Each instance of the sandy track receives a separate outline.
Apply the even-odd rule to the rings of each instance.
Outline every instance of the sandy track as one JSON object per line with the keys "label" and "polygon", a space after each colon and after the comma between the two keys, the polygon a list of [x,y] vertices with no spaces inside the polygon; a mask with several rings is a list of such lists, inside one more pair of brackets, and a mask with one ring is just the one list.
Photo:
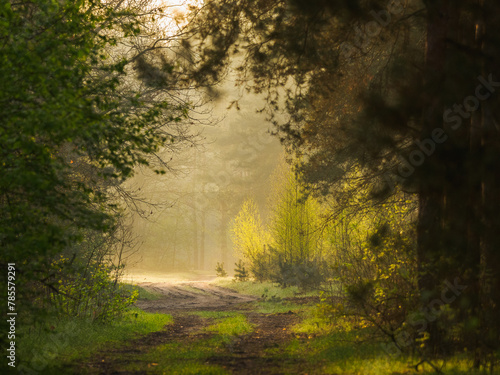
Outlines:
{"label": "sandy track", "polygon": [[233,307],[237,304],[254,301],[258,298],[257,297],[240,294],[232,290],[212,285],[205,281],[181,282],[165,282],[143,282],[136,284],[146,289],[161,295],[160,299],[151,301],[140,300],[135,305],[147,312],[169,313],[173,311],[184,310],[224,310]]}

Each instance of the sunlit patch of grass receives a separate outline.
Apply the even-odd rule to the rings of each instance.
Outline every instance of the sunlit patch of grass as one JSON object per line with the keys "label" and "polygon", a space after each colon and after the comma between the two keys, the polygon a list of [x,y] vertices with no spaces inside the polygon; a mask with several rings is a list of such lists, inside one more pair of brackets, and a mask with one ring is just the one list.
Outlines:
{"label": "sunlit patch of grass", "polygon": [[232,289],[240,293],[260,297],[270,298],[275,297],[275,299],[293,297],[299,294],[301,294],[298,287],[292,287],[282,288],[277,284],[269,282],[264,282],[248,281],[238,282],[234,281],[230,278],[218,278],[211,283],[221,287]]}
{"label": "sunlit patch of grass", "polygon": [[[309,363],[311,369],[310,374],[334,374],[357,375],[383,375],[390,374],[394,375],[415,373],[415,365],[418,361],[411,360],[404,356],[394,357],[388,354],[384,349],[383,343],[371,340],[367,334],[368,329],[359,329],[348,332],[342,331],[334,331],[318,336],[302,336],[289,342],[285,351],[282,355],[284,360],[288,358],[299,358]],[[444,362],[432,363],[441,370],[443,374],[480,374],[470,370],[470,363],[457,356]],[[419,365],[419,373],[429,375],[437,373],[433,367],[428,364]],[[299,331],[294,327],[295,332]]]}
{"label": "sunlit patch of grass", "polygon": [[204,375],[224,375],[229,373],[222,368],[214,365],[208,365],[205,363],[206,359],[217,354],[220,350],[224,350],[225,346],[220,337],[215,337],[210,339],[193,342],[188,345],[178,342],[174,342],[159,346],[150,352],[140,357],[135,363],[133,362],[122,368],[127,371],[145,371],[162,374],[180,374],[193,375],[197,374]]}
{"label": "sunlit patch of grass", "polygon": [[54,373],[53,366],[62,366],[91,356],[102,349],[120,345],[126,341],[148,333],[161,330],[164,326],[172,322],[172,316],[164,314],[151,314],[138,309],[132,308],[124,316],[111,324],[105,325],[93,323],[89,320],[50,318],[38,326],[34,327],[20,327],[19,335],[18,356],[20,364],[28,368],[43,367],[42,373]]}
{"label": "sunlit patch of grass", "polygon": [[138,299],[141,300],[156,300],[160,299],[161,295],[161,294],[153,292],[147,289],[140,286],[129,284],[121,284],[124,289],[131,292],[137,290],[139,294],[138,295]]}
{"label": "sunlit patch of grass", "polygon": [[312,335],[312,336],[329,334],[346,328],[346,326],[350,326],[349,322],[344,322],[339,319],[332,320],[325,315],[319,305],[310,305],[301,311],[302,320],[291,328],[291,331],[297,334],[304,335]]}
{"label": "sunlit patch of grass", "polygon": [[286,349],[286,356],[303,359],[310,364],[311,368],[317,369],[317,372],[311,373],[354,374],[390,374],[394,372],[409,370],[406,364],[390,357],[384,353],[380,344],[372,343],[362,343],[356,342],[356,337],[364,333],[352,331],[353,332],[336,332],[326,335],[316,337],[312,336],[306,336],[299,339],[295,339],[291,341]]}
{"label": "sunlit patch of grass", "polygon": [[299,334],[314,335],[322,335],[333,332],[336,328],[334,324],[329,324],[326,320],[322,318],[312,314],[308,314],[302,321],[297,324],[292,328],[292,332]]}
{"label": "sunlit patch of grass", "polygon": [[254,328],[252,324],[249,323],[244,315],[240,314],[236,314],[233,316],[227,317],[205,328],[206,331],[215,333],[222,336],[235,336],[247,334],[252,332]]}

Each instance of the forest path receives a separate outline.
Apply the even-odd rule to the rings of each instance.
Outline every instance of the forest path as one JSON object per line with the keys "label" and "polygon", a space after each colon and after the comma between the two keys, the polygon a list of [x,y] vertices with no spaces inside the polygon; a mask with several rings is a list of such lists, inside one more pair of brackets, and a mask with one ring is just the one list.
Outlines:
{"label": "forest path", "polygon": [[180,281],[176,282],[143,282],[136,284],[161,296],[158,300],[142,300],[137,302],[136,306],[147,312],[166,313],[170,313],[181,310],[196,310],[200,311],[215,310],[226,310],[232,306],[257,300],[255,296],[244,295],[230,289],[212,285],[205,281]]}
{"label": "forest path", "polygon": [[[136,305],[144,311],[170,314],[174,318],[173,322],[162,329],[131,341],[123,346],[103,351],[90,362],[79,365],[78,373],[101,374],[174,374],[178,373],[199,374],[237,374],[248,375],[252,374],[267,375],[288,374],[292,373],[304,374],[302,361],[283,356],[284,349],[293,336],[289,329],[300,320],[293,312],[267,314],[254,311],[253,302],[258,299],[253,296],[243,295],[229,289],[215,286],[206,281],[166,281],[156,280],[135,283],[161,295],[158,300],[140,300]],[[251,333],[227,338],[221,342],[213,332],[207,331],[207,327],[217,321],[196,314],[207,311],[226,314],[242,314],[254,328]],[[169,347],[169,357],[174,350],[179,352],[166,361],[172,363],[172,368],[165,370],[165,359],[158,348]],[[195,368],[188,371],[175,369],[175,363],[183,364],[191,362],[195,362]],[[284,369],[284,358],[286,358],[286,373]],[[199,352],[207,352],[198,358]]]}

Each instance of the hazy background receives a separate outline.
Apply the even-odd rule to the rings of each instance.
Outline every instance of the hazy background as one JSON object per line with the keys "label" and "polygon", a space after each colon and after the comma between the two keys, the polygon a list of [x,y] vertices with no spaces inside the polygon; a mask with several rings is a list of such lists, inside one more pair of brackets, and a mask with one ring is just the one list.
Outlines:
{"label": "hazy background", "polygon": [[242,95],[242,89],[236,87],[232,76],[228,75],[211,102],[196,109],[191,132],[198,134],[195,143],[174,154],[162,153],[162,158],[168,161],[171,168],[165,175],[158,175],[147,168],[137,169],[135,177],[126,182],[128,188],[136,194],[136,207],[131,207],[129,213],[132,224],[132,236],[136,245],[129,253],[128,270],[180,271],[195,270],[214,270],[217,262],[224,262],[227,270],[232,273],[235,260],[233,256],[230,230],[232,221],[246,198],[253,198],[257,203],[266,219],[265,204],[268,197],[271,176],[282,157],[282,148],[278,138],[270,134],[272,125],[265,120],[265,115],[257,112],[265,103],[255,95]]}

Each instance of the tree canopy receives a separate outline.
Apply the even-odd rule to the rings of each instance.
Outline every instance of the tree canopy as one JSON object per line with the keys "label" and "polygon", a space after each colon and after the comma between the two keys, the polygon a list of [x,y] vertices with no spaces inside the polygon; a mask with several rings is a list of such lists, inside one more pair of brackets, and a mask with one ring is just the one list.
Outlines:
{"label": "tree canopy", "polygon": [[[0,7],[0,38],[2,46],[0,53],[0,208],[0,264],[15,263],[19,275],[16,281],[21,285],[35,280],[55,290],[53,262],[55,256],[75,246],[93,231],[110,238],[118,209],[110,191],[133,174],[133,168],[138,165],[149,165],[151,158],[161,147],[182,141],[181,134],[168,128],[168,124],[177,124],[187,116],[188,103],[164,95],[143,90],[140,78],[133,70],[134,56],[113,54],[126,40],[131,40],[141,33],[140,17],[120,2],[82,1],[55,1],[37,0],[28,2],[3,1]],[[28,293],[29,288],[19,287],[20,293]],[[163,173],[161,167],[155,168],[158,173]]]}
{"label": "tree canopy", "polygon": [[[462,330],[462,337],[477,344],[474,350],[487,352],[498,345],[500,330],[492,317],[498,314],[500,282],[497,228],[500,222],[493,213],[499,210],[497,169],[500,161],[497,103],[498,71],[499,61],[498,4],[494,1],[331,1],[267,0],[255,2],[215,0],[208,2],[200,13],[196,30],[202,42],[195,45],[200,52],[199,71],[206,80],[214,79],[227,63],[230,56],[244,56],[240,68],[241,80],[250,90],[267,95],[267,109],[281,139],[299,159],[304,177],[322,194],[345,194],[347,199],[364,186],[370,186],[369,198],[380,202],[401,189],[418,197],[417,236],[419,285],[422,307],[432,303],[446,286],[446,280],[459,280],[468,287],[454,304],[458,311],[456,323]],[[429,324],[429,353],[437,354],[443,347],[445,327],[443,322]],[[282,111],[287,114],[287,120],[279,122],[274,115]],[[220,31],[214,36],[210,32],[215,24]]]}

